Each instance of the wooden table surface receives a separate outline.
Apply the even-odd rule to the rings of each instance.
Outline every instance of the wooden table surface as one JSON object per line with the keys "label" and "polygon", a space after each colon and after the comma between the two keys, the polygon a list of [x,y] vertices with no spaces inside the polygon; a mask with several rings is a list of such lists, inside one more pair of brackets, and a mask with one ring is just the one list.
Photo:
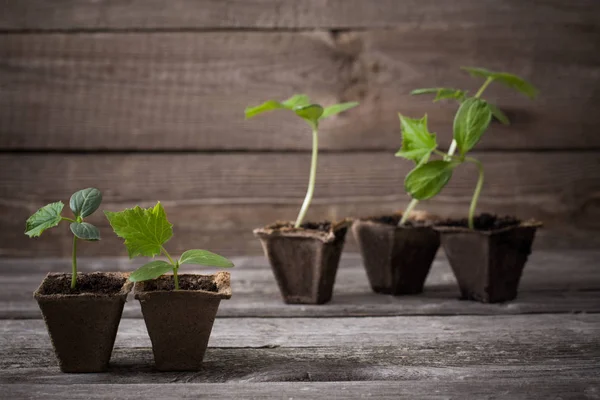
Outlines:
{"label": "wooden table surface", "polygon": [[[230,399],[253,398],[299,399],[394,398],[471,399],[600,399],[600,252],[589,251],[549,252],[536,251],[525,268],[519,298],[511,303],[490,305],[458,300],[457,285],[443,253],[436,259],[422,295],[401,297],[378,295],[371,292],[358,254],[344,254],[338,273],[333,299],[329,304],[318,306],[282,304],[271,270],[262,257],[238,258],[232,274],[233,298],[221,303],[202,371],[163,373],[154,370],[150,343],[137,300],[127,301],[116,341],[109,372],[94,374],[64,374],[59,371],[44,324],[32,293],[47,271],[69,271],[69,260],[0,259],[0,395],[1,399],[36,398],[58,399],[73,398],[217,398]],[[142,262],[123,259],[84,259],[79,260],[81,271],[131,270]]]}

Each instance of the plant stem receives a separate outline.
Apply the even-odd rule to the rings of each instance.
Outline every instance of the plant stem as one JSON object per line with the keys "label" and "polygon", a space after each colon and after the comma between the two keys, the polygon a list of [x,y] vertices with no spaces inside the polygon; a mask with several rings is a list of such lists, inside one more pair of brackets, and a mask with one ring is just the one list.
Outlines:
{"label": "plant stem", "polygon": [[489,85],[493,82],[494,78],[490,77],[488,77],[484,83],[478,91],[474,97],[476,98],[480,98],[483,93]]}
{"label": "plant stem", "polygon": [[[403,213],[402,217],[397,226],[401,226],[405,224],[409,216],[409,215],[419,202],[420,201],[416,199],[412,199],[411,201]],[[453,140],[450,146],[447,154],[442,154],[446,161],[450,159],[454,154],[456,150],[457,146],[457,141]],[[437,149],[435,152],[438,153]]]}
{"label": "plant stem", "polygon": [[180,290],[178,272],[179,266],[177,262],[176,267],[173,268],[173,272],[174,280],[175,290]]}
{"label": "plant stem", "polygon": [[65,217],[61,217],[61,220],[67,221],[72,223],[77,222],[77,221],[70,218]]}
{"label": "plant stem", "polygon": [[318,152],[318,132],[317,127],[313,127],[313,136],[312,155],[310,172],[309,183],[306,196],[302,206],[295,223],[295,228],[299,228],[303,221],[307,212],[313,197],[315,185],[316,177],[317,164]]}
{"label": "plant stem", "polygon": [[468,218],[468,224],[470,229],[474,229],[474,216],[477,205],[478,200],[481,192],[484,181],[484,171],[483,166],[481,162],[473,158],[467,157],[465,161],[473,163],[477,166],[479,174],[477,183],[470,206]]}
{"label": "plant stem", "polygon": [[177,271],[178,273],[179,264],[177,260],[177,262],[173,260],[173,259],[167,251],[163,246],[161,246],[161,250],[164,255],[166,256],[173,267],[173,273],[175,288],[175,290],[179,290],[179,281]]}
{"label": "plant stem", "polygon": [[76,288],[77,276],[77,258],[76,254],[77,244],[77,237],[73,235],[73,240],[72,261],[72,274],[71,285],[71,289],[75,289]]}

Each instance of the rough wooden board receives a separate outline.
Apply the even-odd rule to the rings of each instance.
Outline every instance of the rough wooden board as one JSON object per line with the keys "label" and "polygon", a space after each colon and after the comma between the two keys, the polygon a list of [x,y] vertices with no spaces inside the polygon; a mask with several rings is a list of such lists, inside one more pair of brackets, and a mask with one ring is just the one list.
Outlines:
{"label": "rough wooden board", "polygon": [[119,385],[105,384],[83,385],[79,384],[63,385],[49,384],[45,385],[15,384],[0,385],[0,393],[4,393],[10,398],[23,398],[27,397],[62,400],[66,398],[79,399],[104,399],[108,393],[125,400],[142,398],[163,399],[183,398],[238,399],[291,399],[295,400],[320,398],[329,399],[411,399],[446,400],[468,396],[472,398],[495,400],[504,399],[512,400],[555,399],[599,399],[600,388],[594,377],[571,377],[551,376],[545,373],[537,377],[520,377],[518,373],[502,376],[487,374],[485,370],[478,373],[482,380],[476,382],[456,380],[443,381],[439,379],[416,381],[411,378],[395,382],[322,382],[250,383],[216,384],[198,384],[184,383],[176,385],[154,384],[132,385]]}
{"label": "rough wooden board", "polygon": [[[455,104],[430,104],[430,97],[413,98],[407,93],[422,86],[456,86],[474,90],[480,83],[458,69],[463,65],[476,65],[510,71],[532,79],[543,95],[534,103],[504,88],[491,88],[487,95],[507,111],[514,123],[510,128],[497,124],[478,146],[489,149],[563,149],[600,148],[600,139],[593,133],[600,122],[597,112],[600,57],[595,48],[600,37],[594,26],[583,22],[592,16],[583,7],[578,23],[508,24],[493,27],[477,24],[420,23],[401,28],[332,34],[328,32],[254,32],[39,34],[0,34],[0,87],[0,147],[7,149],[104,149],[253,150],[310,149],[310,134],[303,122],[283,112],[244,122],[243,108],[269,98],[283,98],[302,90],[325,104],[339,101],[360,100],[362,106],[322,124],[321,148],[332,150],[398,149],[400,140],[397,112],[416,117],[428,113],[432,131],[438,132],[442,146],[448,146]],[[514,1],[506,8],[514,19],[514,7],[522,2]],[[572,6],[556,5],[562,12]]]}
{"label": "rough wooden board", "polygon": [[[175,235],[169,246],[174,253],[200,246],[229,255],[261,254],[259,242],[251,234],[252,229],[280,219],[295,219],[306,189],[310,155],[301,153],[229,154],[0,154],[0,223],[4,228],[0,234],[0,254],[4,256],[69,256],[72,241],[63,228],[52,230],[40,238],[32,240],[21,234],[26,219],[42,205],[59,200],[67,201],[70,194],[84,187],[97,186],[105,194],[102,209],[118,210],[135,205],[149,206],[160,200],[164,203],[171,222],[175,225]],[[546,246],[553,246],[562,241],[577,248],[600,246],[600,237],[596,233],[600,227],[600,153],[594,152],[495,153],[474,153],[485,164],[486,180],[478,210],[515,215],[525,219],[535,217],[546,224],[539,237],[549,236]],[[309,212],[308,219],[336,219],[394,211],[403,208],[409,201],[403,190],[403,178],[412,166],[409,162],[395,158],[392,153],[372,152],[321,154],[320,159],[314,206]],[[476,179],[476,170],[471,164],[455,170],[454,178],[441,194],[421,207],[442,215],[465,216],[468,209]],[[100,227],[103,241],[82,246],[83,255],[125,255],[125,249],[100,212],[89,219]]]}
{"label": "rough wooden board", "polygon": [[[262,257],[235,258],[236,269],[232,271],[232,286],[234,295],[231,300],[222,302],[219,311],[220,317],[305,317],[419,315],[440,315],[473,314],[481,315],[537,313],[544,312],[568,313],[573,312],[600,312],[600,278],[597,252],[573,252],[561,253],[540,251],[533,253],[523,275],[518,299],[510,303],[492,305],[458,300],[458,291],[453,274],[444,258],[437,258],[426,283],[425,293],[421,295],[396,297],[372,294],[359,255],[344,255],[338,273],[332,302],[326,305],[314,306],[291,306],[283,304],[271,270]],[[68,270],[68,260],[5,260],[0,260],[0,318],[40,318],[39,310],[31,294],[48,271]],[[143,262],[139,260],[131,262],[125,259],[109,259],[93,260],[84,258],[79,261],[80,271],[131,271]],[[142,317],[138,302],[131,298],[123,310],[126,317]],[[212,270],[190,268],[189,271],[208,273]]]}
{"label": "rough wooden board", "polygon": [[378,0],[375,4],[369,0],[306,0],[299,3],[282,0],[250,0],[236,1],[182,0],[174,1],[146,0],[99,2],[68,0],[49,3],[43,0],[1,0],[0,7],[4,12],[0,15],[0,29],[9,30],[151,29],[211,29],[244,28],[279,29],[322,28],[364,28],[401,26],[413,24],[437,24],[460,25],[468,24],[493,25],[510,24],[535,26],[543,22],[548,24],[597,22],[600,9],[597,2],[590,0],[577,0],[566,3],[558,0],[527,2],[516,0],[493,1],[461,0],[450,3],[436,0]]}
{"label": "rough wooden board", "polygon": [[[485,346],[495,342],[498,346],[517,343],[521,346],[527,346],[533,343],[546,343],[561,341],[565,345],[580,343],[597,337],[600,332],[600,314],[538,314],[534,315],[489,316],[422,316],[339,318],[243,318],[216,318],[208,347],[219,348],[307,348],[389,346],[429,348],[435,341],[456,343],[461,341],[456,350],[456,357],[460,356],[461,349],[475,343]],[[50,349],[51,345],[43,320],[0,320],[0,348],[15,350],[22,347],[28,352],[37,349]],[[115,344],[116,348],[150,348],[151,344],[143,320],[124,318],[121,322]]]}

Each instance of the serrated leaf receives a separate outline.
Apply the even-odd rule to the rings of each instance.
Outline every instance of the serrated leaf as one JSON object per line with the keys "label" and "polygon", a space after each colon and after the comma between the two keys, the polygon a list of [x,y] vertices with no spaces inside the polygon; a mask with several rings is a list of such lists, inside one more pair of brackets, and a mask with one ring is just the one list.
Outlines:
{"label": "serrated leaf", "polygon": [[477,144],[488,127],[491,120],[491,112],[487,103],[483,100],[476,98],[469,98],[462,103],[455,117],[453,127],[454,137],[461,155],[465,154],[473,148]]}
{"label": "serrated leaf", "polygon": [[62,217],[60,215],[64,207],[63,203],[61,201],[49,204],[41,208],[26,220],[26,229],[25,234],[30,237],[39,237],[45,230],[58,225],[61,221]]}
{"label": "serrated leaf", "polygon": [[98,209],[102,201],[102,195],[99,189],[93,188],[88,188],[79,191],[73,194],[70,199],[70,207],[76,217],[84,218],[90,215]]}
{"label": "serrated leaf", "polygon": [[405,190],[414,198],[418,200],[425,200],[433,197],[441,191],[449,181],[452,176],[453,169],[459,164],[452,161],[435,160],[419,165],[408,174],[405,179]]}
{"label": "serrated leaf", "polygon": [[295,107],[293,111],[300,117],[307,121],[311,127],[316,128],[318,124],[319,119],[324,111],[323,107],[317,104],[304,105],[306,106]]}
{"label": "serrated leaf", "polygon": [[100,240],[100,233],[98,229],[93,225],[86,222],[75,222],[70,224],[70,228],[72,232],[77,238],[89,241],[96,241]]}
{"label": "serrated leaf", "polygon": [[168,221],[162,204],[159,202],[153,207],[144,209],[137,206],[131,209],[126,209],[120,212],[112,212],[104,211],[113,229],[118,236],[124,239],[130,259],[138,255],[153,257],[160,254],[162,245],[168,241],[173,235],[172,226]]}
{"label": "serrated leaf", "polygon": [[329,106],[324,109],[323,113],[320,118],[322,120],[329,117],[358,106],[360,104],[357,102],[347,102],[345,103],[337,104]]}
{"label": "serrated leaf", "polygon": [[249,119],[257,115],[270,111],[278,109],[283,109],[287,108],[281,103],[273,100],[269,100],[259,105],[252,107],[247,107],[245,110],[245,119]]}
{"label": "serrated leaf", "polygon": [[286,108],[292,110],[296,107],[306,106],[307,105],[311,104],[310,99],[307,95],[303,94],[297,94],[282,102],[280,103]]}
{"label": "serrated leaf", "polygon": [[462,90],[450,88],[425,88],[421,89],[417,89],[410,92],[411,95],[431,94],[435,93],[436,95],[433,101],[436,102],[440,100],[447,99],[455,99],[459,101],[463,101],[465,99],[467,92]]}
{"label": "serrated leaf", "polygon": [[491,71],[484,68],[464,67],[460,68],[468,72],[472,75],[470,76],[485,78],[491,78],[495,81],[500,83],[508,87],[516,90],[532,99],[536,97],[538,93],[538,89],[528,81],[516,75],[504,72]]}
{"label": "serrated leaf", "polygon": [[405,158],[413,161],[418,164],[427,162],[432,151],[437,148],[436,136],[428,131],[427,122],[427,115],[420,119],[409,118],[399,114],[402,138],[402,147],[396,154],[396,156]]}
{"label": "serrated leaf", "polygon": [[189,250],[183,253],[180,258],[179,264],[195,264],[207,266],[227,268],[235,266],[231,261],[224,257],[206,250],[201,250],[195,249],[193,250]]}
{"label": "serrated leaf", "polygon": [[130,274],[129,279],[130,281],[135,282],[145,281],[155,279],[173,270],[173,266],[165,261],[159,260],[155,260],[144,265],[136,270]]}
{"label": "serrated leaf", "polygon": [[492,114],[495,118],[503,124],[506,125],[510,125],[510,121],[509,119],[503,111],[496,106],[490,103],[488,103],[488,107],[489,107]]}

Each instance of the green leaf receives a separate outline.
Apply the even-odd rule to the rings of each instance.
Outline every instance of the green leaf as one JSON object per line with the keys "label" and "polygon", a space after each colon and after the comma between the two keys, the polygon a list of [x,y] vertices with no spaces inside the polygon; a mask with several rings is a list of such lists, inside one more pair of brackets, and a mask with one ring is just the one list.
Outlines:
{"label": "green leaf", "polygon": [[292,110],[296,107],[306,106],[307,105],[311,104],[308,96],[303,94],[297,94],[282,102],[281,104],[286,108]]}
{"label": "green leaf", "polygon": [[430,94],[435,93],[436,95],[433,101],[436,102],[440,100],[447,99],[455,99],[461,102],[465,99],[467,92],[462,90],[450,88],[424,88],[414,90],[409,94],[413,95]]}
{"label": "green leaf", "polygon": [[64,205],[61,201],[49,204],[41,208],[26,220],[26,229],[25,234],[31,237],[39,237],[45,230],[56,226],[60,223],[62,218],[61,215]]}
{"label": "green leaf", "polygon": [[459,164],[457,162],[451,161],[435,160],[418,166],[409,173],[405,179],[405,190],[414,198],[418,200],[425,200],[433,197],[439,193],[449,181],[452,176],[453,169]]}
{"label": "green leaf", "polygon": [[504,72],[497,72],[488,70],[483,68],[465,67],[460,68],[470,73],[472,77],[490,78],[508,87],[516,90],[530,98],[535,98],[539,92],[537,88],[524,79],[516,75]]}
{"label": "green leaf", "polygon": [[490,109],[485,101],[477,98],[469,98],[462,103],[455,117],[453,129],[456,142],[461,155],[465,154],[477,144],[488,127],[491,120],[491,113]]}
{"label": "green leaf", "polygon": [[98,229],[93,225],[86,222],[78,223],[80,222],[75,222],[70,224],[70,228],[72,232],[77,238],[89,241],[96,241],[100,240],[100,233]]}
{"label": "green leaf", "polygon": [[131,209],[126,209],[120,212],[104,212],[116,234],[125,240],[125,243],[130,259],[138,255],[152,257],[160,254],[162,246],[165,243],[171,238],[173,233],[172,226],[167,219],[166,214],[161,203],[159,202],[153,207],[144,209],[137,206]]}
{"label": "green leaf", "polygon": [[324,111],[323,107],[317,104],[312,104],[293,108],[295,112],[299,116],[309,123],[313,128],[317,128],[319,118],[320,118]]}
{"label": "green leaf", "polygon": [[199,250],[195,249],[193,250],[189,250],[183,253],[180,258],[179,264],[197,264],[207,266],[228,268],[229,267],[233,267],[234,265],[231,261],[224,257],[214,253],[204,250]]}
{"label": "green leaf", "polygon": [[402,140],[402,147],[396,154],[397,157],[402,157],[413,161],[418,164],[427,162],[432,151],[437,148],[436,136],[428,131],[427,122],[427,115],[420,119],[409,118],[399,114],[401,126]]}
{"label": "green leaf", "polygon": [[320,118],[322,120],[329,117],[358,106],[360,104],[357,102],[346,102],[348,103],[344,103],[332,105],[325,108]]}
{"label": "green leaf", "polygon": [[252,107],[247,107],[245,110],[245,119],[249,119],[255,116],[263,113],[269,111],[287,108],[281,103],[273,100],[269,100],[259,105]]}
{"label": "green leaf", "polygon": [[84,218],[90,215],[98,209],[102,201],[102,194],[98,189],[94,188],[88,188],[79,191],[73,194],[70,199],[70,207],[76,217]]}
{"label": "green leaf", "polygon": [[130,274],[129,280],[133,282],[145,281],[155,279],[173,270],[173,266],[165,261],[160,260],[156,260],[148,263],[139,268]]}
{"label": "green leaf", "polygon": [[495,118],[503,124],[506,125],[510,125],[510,121],[509,119],[503,111],[496,106],[490,103],[488,103],[488,107],[489,107],[492,114]]}

